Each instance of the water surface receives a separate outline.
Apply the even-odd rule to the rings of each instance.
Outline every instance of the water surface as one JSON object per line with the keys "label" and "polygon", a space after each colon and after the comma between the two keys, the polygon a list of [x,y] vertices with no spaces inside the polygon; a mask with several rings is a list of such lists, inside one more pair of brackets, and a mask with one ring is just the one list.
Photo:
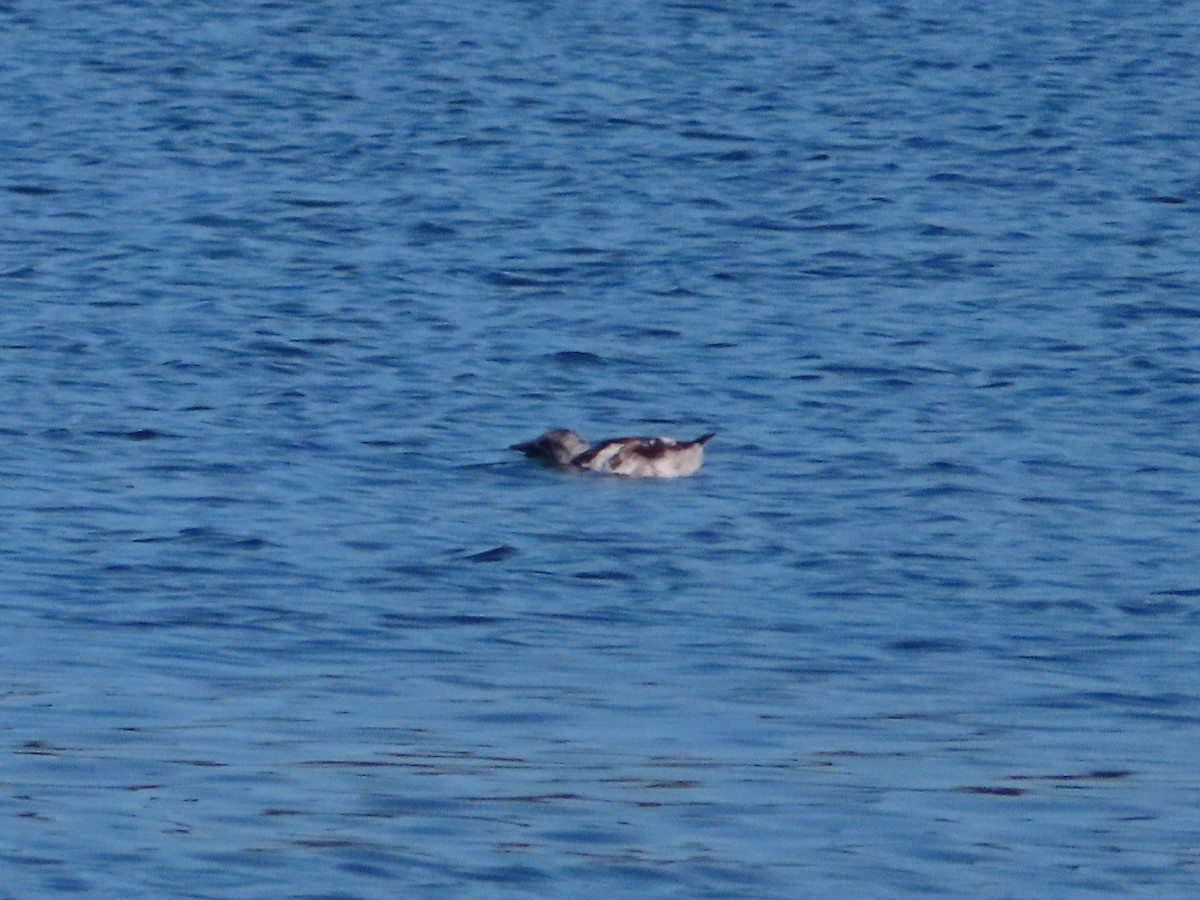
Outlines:
{"label": "water surface", "polygon": [[[2,896],[243,897],[645,896],[1194,896],[1200,881],[1200,683],[1200,383],[1196,49],[1189,5],[947,4],[500,3],[459,10],[432,3],[33,4],[0,2],[0,434],[0,788]],[[504,449],[553,425],[587,434],[719,432],[697,477],[664,484],[558,476]]]}

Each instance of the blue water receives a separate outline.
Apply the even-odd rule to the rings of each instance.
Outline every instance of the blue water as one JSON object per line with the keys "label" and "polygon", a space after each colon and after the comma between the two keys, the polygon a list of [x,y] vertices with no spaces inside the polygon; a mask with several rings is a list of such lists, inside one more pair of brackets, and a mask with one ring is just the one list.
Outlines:
{"label": "blue water", "polygon": [[[0,2],[0,897],[604,897],[1195,896],[1200,890],[1200,87],[1194,3],[754,3]],[[504,449],[555,425],[588,435],[719,432],[697,477],[655,484],[556,475]]]}

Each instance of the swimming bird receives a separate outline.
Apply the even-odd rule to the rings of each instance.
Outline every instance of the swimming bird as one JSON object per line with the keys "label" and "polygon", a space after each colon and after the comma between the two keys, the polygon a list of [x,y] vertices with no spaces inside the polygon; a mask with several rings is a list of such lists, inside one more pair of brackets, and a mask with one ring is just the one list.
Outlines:
{"label": "swimming bird", "polygon": [[555,429],[546,432],[535,440],[514,445],[510,448],[554,466],[567,470],[587,470],[633,478],[655,477],[669,478],[693,475],[702,464],[705,445],[716,433],[707,433],[692,441],[675,441],[668,437],[624,437],[605,440],[592,447],[578,434],[566,429]]}

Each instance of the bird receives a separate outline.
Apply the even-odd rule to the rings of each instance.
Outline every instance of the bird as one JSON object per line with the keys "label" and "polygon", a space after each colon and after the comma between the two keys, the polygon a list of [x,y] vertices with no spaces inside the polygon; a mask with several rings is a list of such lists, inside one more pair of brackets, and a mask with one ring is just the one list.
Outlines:
{"label": "bird", "polygon": [[629,478],[673,478],[693,475],[703,462],[704,446],[716,433],[707,433],[691,441],[676,441],[668,437],[624,437],[608,439],[591,446],[576,432],[566,429],[553,429],[544,433],[535,440],[511,445],[510,449],[520,451],[526,456],[567,471],[591,471]]}

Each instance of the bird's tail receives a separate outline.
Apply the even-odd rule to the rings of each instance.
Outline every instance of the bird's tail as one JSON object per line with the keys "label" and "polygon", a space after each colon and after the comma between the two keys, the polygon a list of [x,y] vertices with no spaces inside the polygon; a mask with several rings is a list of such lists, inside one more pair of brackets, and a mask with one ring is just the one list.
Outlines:
{"label": "bird's tail", "polygon": [[711,432],[703,435],[693,441],[694,444],[703,445],[707,443],[711,439],[715,436],[716,432]]}

